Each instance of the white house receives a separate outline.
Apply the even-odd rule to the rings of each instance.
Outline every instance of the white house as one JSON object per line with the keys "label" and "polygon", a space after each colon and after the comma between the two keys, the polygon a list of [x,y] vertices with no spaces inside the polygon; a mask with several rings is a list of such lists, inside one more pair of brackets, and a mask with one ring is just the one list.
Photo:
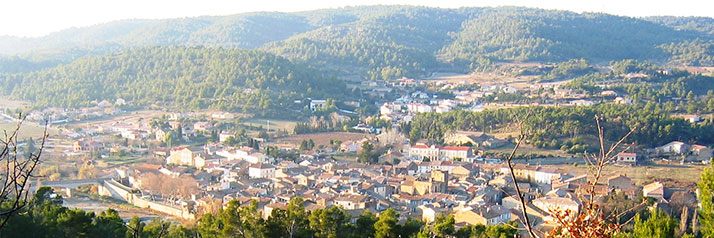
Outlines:
{"label": "white house", "polygon": [[671,142],[666,144],[662,146],[656,148],[657,153],[674,154],[683,154],[688,153],[690,149],[689,145],[682,142],[677,141],[673,141]]}
{"label": "white house", "polygon": [[618,154],[617,155],[615,161],[616,164],[627,164],[632,165],[636,164],[637,160],[637,154],[635,153],[630,153],[622,152]]}
{"label": "white house", "polygon": [[534,176],[535,174],[534,179],[536,183],[545,184],[551,184],[553,179],[560,177],[560,172],[559,174],[558,169],[552,168],[539,168],[535,171]]}
{"label": "white house", "polygon": [[252,178],[274,178],[275,176],[275,166],[265,163],[256,163],[258,164],[254,164],[249,167],[249,177]]}
{"label": "white house", "polygon": [[327,101],[325,100],[311,100],[310,103],[310,108],[313,112],[314,111],[324,108],[327,104]]}

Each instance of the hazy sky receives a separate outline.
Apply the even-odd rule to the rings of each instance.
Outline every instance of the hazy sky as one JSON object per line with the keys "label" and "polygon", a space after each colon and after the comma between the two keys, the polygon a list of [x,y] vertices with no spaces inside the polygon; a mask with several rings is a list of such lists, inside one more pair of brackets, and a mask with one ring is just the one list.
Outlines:
{"label": "hazy sky", "polygon": [[636,16],[666,15],[687,16],[703,16],[714,17],[714,1],[707,0],[551,0],[356,0],[197,0],[6,0],[1,0],[0,5],[0,35],[29,36],[40,36],[71,27],[87,26],[116,20],[138,18],[170,18],[206,15],[223,15],[256,11],[280,11],[287,12],[361,5],[396,4],[428,6],[448,8],[488,6],[522,6],[577,11],[603,12],[617,15]]}

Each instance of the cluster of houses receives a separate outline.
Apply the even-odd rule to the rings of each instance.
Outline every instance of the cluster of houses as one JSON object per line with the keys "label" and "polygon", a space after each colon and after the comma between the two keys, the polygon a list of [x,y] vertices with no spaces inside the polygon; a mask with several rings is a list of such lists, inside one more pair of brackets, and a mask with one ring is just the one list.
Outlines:
{"label": "cluster of houses", "polygon": [[[388,208],[395,208],[401,215],[400,220],[415,218],[428,222],[433,221],[440,214],[454,214],[456,226],[473,225],[496,225],[523,218],[522,204],[515,194],[515,182],[526,199],[526,211],[542,231],[552,228],[555,212],[567,210],[574,213],[580,211],[583,205],[582,196],[590,192],[591,186],[586,175],[575,175],[556,168],[516,164],[514,170],[516,181],[512,180],[509,168],[502,164],[487,164],[456,159],[472,157],[470,147],[411,146],[409,154],[398,163],[368,165],[350,161],[336,160],[320,155],[303,156],[295,161],[272,158],[252,148],[234,148],[213,144],[200,147],[178,147],[171,149],[163,165],[139,165],[132,169],[126,185],[141,190],[142,173],[164,174],[173,177],[192,176],[201,190],[189,197],[182,198],[181,202],[191,204],[195,209],[219,202],[225,204],[234,199],[246,205],[254,199],[267,219],[273,209],[286,207],[292,197],[302,197],[308,210],[339,206],[355,217],[367,210],[378,213]],[[605,179],[594,187],[597,194],[623,193],[633,200],[639,195],[656,199],[658,206],[666,207],[675,192],[690,193],[685,190],[669,188],[658,182],[637,186],[627,176],[617,175]]]}
{"label": "cluster of houses", "polygon": [[118,115],[124,112],[121,108],[127,104],[124,99],[118,98],[113,103],[107,100],[97,101],[92,101],[90,106],[73,109],[50,107],[39,110],[30,111],[26,116],[26,120],[37,122],[42,124],[46,121],[51,125],[86,120]]}

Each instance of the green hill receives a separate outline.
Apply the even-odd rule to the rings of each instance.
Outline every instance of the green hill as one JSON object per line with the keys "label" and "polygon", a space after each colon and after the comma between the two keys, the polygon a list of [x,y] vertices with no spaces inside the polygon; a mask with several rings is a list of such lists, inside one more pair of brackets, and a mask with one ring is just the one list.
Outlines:
{"label": "green hill", "polygon": [[[634,59],[681,65],[714,65],[714,40],[712,18],[686,18],[668,17],[634,18],[609,15],[512,7],[447,9],[407,6],[367,6],[288,13],[249,13],[233,15],[156,20],[126,20],[82,28],[70,29],[38,38],[0,37],[0,53],[17,54],[0,60],[0,73],[25,73],[4,78],[10,87],[2,87],[5,92],[46,104],[74,105],[103,96],[123,97],[150,104],[154,98],[164,102],[175,102],[222,107],[243,107],[245,99],[227,102],[221,101],[226,95],[232,95],[238,90],[221,88],[227,78],[249,75],[251,79],[231,86],[277,93],[290,98],[320,94],[326,86],[319,84],[325,76],[309,77],[311,70],[318,69],[345,79],[387,79],[405,76],[418,77],[441,71],[456,72],[469,72],[496,62],[509,61],[561,62],[581,58],[596,63],[625,59]],[[142,80],[149,80],[152,86],[163,85],[179,92],[191,92],[174,96],[154,95],[157,89],[135,84]],[[51,86],[47,93],[74,95],[63,99],[58,96],[42,97],[32,93],[36,85]],[[87,85],[101,85],[109,82],[106,91],[82,90]],[[214,74],[206,82],[174,85],[182,80],[195,80]],[[225,66],[203,65],[204,61],[219,61]],[[276,65],[292,69],[283,72],[269,67]],[[185,51],[195,55],[185,58],[175,56]],[[147,55],[146,51],[161,53],[157,56]],[[267,80],[252,79],[256,75]],[[57,83],[60,77],[68,81]],[[236,49],[251,49],[256,51],[242,51]],[[195,46],[209,48],[184,48]]]}
{"label": "green hill", "polygon": [[294,100],[306,97],[326,97],[330,91],[331,98],[348,96],[344,84],[340,81],[322,74],[318,71],[260,51],[198,47],[185,47],[174,46],[143,48],[102,56],[85,57],[70,64],[30,73],[0,76],[0,82],[5,86],[2,93],[33,101],[40,106],[65,106],[69,107],[89,105],[91,100],[97,100],[123,98],[139,105],[163,104],[187,109],[210,108],[255,112],[269,114],[281,109],[290,108]]}

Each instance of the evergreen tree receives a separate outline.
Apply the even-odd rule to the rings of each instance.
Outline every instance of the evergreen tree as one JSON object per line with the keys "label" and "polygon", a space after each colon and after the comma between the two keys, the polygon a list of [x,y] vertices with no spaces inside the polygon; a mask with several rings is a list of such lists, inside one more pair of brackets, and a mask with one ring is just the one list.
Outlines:
{"label": "evergreen tree", "polygon": [[374,225],[375,233],[375,238],[397,238],[399,233],[398,216],[394,209],[390,208],[379,214],[379,217],[377,221]]}
{"label": "evergreen tree", "polygon": [[640,237],[663,238],[667,238],[674,237],[674,235],[676,224],[676,220],[672,218],[664,212],[658,210],[651,213],[649,217],[645,220],[642,220],[639,214],[636,218],[635,223],[632,234],[633,237]]}
{"label": "evergreen tree", "polygon": [[699,191],[698,197],[701,205],[698,213],[699,215],[699,229],[701,233],[704,237],[714,237],[714,205],[712,201],[714,198],[714,164],[714,160],[710,162],[710,166],[708,166],[701,172],[700,176],[700,180],[697,185],[698,185]]}

